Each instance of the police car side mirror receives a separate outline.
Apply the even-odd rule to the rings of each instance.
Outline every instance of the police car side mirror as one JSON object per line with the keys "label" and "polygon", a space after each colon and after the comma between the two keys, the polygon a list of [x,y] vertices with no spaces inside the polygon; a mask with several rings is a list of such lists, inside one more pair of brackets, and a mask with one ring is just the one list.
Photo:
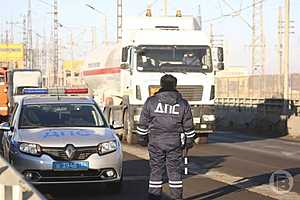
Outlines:
{"label": "police car side mirror", "polygon": [[13,131],[14,128],[10,126],[8,122],[3,122],[5,123],[1,123],[0,126],[0,130],[5,131]]}
{"label": "police car side mirror", "polygon": [[116,130],[124,128],[123,124],[120,122],[113,121],[111,125],[110,124],[110,128]]}

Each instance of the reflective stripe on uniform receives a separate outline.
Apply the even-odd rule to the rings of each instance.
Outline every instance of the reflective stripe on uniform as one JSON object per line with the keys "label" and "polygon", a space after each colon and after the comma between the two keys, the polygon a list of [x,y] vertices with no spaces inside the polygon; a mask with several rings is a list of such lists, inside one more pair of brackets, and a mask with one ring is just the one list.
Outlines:
{"label": "reflective stripe on uniform", "polygon": [[169,181],[169,187],[172,188],[182,188],[183,187],[182,183],[183,185],[183,181]]}
{"label": "reflective stripe on uniform", "polygon": [[190,135],[195,133],[195,130],[193,130],[189,132],[185,132],[186,135]]}
{"label": "reflective stripe on uniform", "polygon": [[192,138],[196,135],[194,134],[186,136],[188,138]]}
{"label": "reflective stripe on uniform", "polygon": [[181,185],[177,185],[169,184],[169,187],[172,188],[182,188],[183,187],[182,183]]}
{"label": "reflective stripe on uniform", "polygon": [[160,185],[164,182],[162,181],[149,181],[150,184],[160,184]]}
{"label": "reflective stripe on uniform", "polygon": [[191,138],[195,136],[195,130],[193,130],[189,132],[185,132],[185,134],[187,138]]}
{"label": "reflective stripe on uniform", "polygon": [[148,129],[143,129],[139,127],[137,127],[137,133],[141,135],[147,135],[148,133]]}
{"label": "reflective stripe on uniform", "polygon": [[182,184],[184,182],[180,181],[169,181],[169,184]]}
{"label": "reflective stripe on uniform", "polygon": [[157,185],[149,184],[149,187],[152,188],[161,188],[163,186],[161,185]]}

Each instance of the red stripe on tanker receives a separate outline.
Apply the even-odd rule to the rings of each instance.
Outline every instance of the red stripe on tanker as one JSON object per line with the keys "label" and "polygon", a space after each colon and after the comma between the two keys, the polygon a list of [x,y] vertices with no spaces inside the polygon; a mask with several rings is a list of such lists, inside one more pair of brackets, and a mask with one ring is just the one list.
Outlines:
{"label": "red stripe on tanker", "polygon": [[98,69],[83,71],[83,76],[101,75],[106,74],[111,74],[120,73],[120,67],[114,67],[110,68],[106,68]]}

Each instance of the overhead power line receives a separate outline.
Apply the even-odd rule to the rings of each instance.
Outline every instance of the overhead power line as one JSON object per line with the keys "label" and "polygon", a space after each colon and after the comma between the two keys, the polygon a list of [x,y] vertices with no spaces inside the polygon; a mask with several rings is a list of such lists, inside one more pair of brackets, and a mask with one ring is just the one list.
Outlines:
{"label": "overhead power line", "polygon": [[41,3],[50,7],[54,7],[54,5],[49,3],[50,2],[48,2],[44,0],[35,0]]}
{"label": "overhead power line", "polygon": [[227,17],[237,15],[235,14],[240,13],[246,10],[253,8],[253,6],[259,5],[260,4],[264,2],[265,1],[267,0],[262,0],[260,1],[256,2],[258,3],[253,3],[246,6],[237,10],[235,10],[229,13],[221,15],[221,16],[216,17],[205,20],[203,20],[204,23],[208,23],[222,19]]}

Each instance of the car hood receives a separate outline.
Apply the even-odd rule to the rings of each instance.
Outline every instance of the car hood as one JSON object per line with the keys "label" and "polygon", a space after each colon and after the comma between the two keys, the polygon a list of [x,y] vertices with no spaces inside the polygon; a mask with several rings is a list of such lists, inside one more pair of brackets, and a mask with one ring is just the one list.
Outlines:
{"label": "car hood", "polygon": [[18,136],[17,141],[22,142],[38,144],[43,147],[64,147],[68,144],[72,144],[76,147],[92,146],[96,146],[100,143],[107,141],[116,140],[116,136],[112,130],[108,128],[43,128],[39,129],[24,129],[18,130]]}

